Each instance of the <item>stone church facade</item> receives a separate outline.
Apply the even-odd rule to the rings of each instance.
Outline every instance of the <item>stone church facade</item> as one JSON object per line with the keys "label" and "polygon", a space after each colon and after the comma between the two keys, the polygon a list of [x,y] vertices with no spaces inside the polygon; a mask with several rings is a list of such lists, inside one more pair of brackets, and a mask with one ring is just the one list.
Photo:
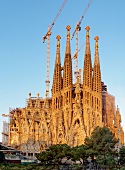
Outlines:
{"label": "stone church facade", "polygon": [[8,139],[8,144],[14,147],[20,148],[22,152],[26,154],[32,153],[33,155],[38,152],[53,144],[61,144],[65,143],[71,146],[75,146],[83,144],[86,136],[90,136],[95,127],[100,126],[100,127],[107,126],[114,133],[116,138],[119,139],[119,144],[120,146],[124,144],[124,133],[123,129],[121,125],[121,117],[120,113],[119,108],[115,106],[115,97],[109,94],[107,87],[104,83],[101,78],[101,74],[99,57],[98,36],[95,37],[95,49],[94,64],[92,67],[90,44],[90,37],[89,32],[90,28],[88,25],[86,28],[86,44],[84,57],[83,76],[83,82],[81,82],[80,76],[77,76],[76,83],[73,84],[73,76],[71,52],[70,41],[70,26],[67,26],[66,51],[65,49],[64,65],[62,66],[61,62],[60,51],[60,36],[57,36],[56,58],[55,61],[54,71],[52,89],[52,97],[44,99],[37,94],[37,97],[31,97],[30,93],[24,108],[17,108],[10,111],[10,117]]}

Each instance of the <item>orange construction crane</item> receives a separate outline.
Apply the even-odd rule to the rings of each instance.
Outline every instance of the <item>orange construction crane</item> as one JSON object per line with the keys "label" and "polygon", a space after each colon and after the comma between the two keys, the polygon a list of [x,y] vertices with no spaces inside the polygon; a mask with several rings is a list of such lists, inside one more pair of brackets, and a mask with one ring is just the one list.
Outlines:
{"label": "orange construction crane", "polygon": [[47,32],[43,37],[43,44],[47,38],[47,50],[46,65],[46,82],[45,80],[46,86],[46,98],[50,97],[49,96],[49,91],[50,77],[50,41],[51,31],[55,23],[59,16],[65,5],[68,0],[64,0],[64,1],[55,18],[51,25],[51,26],[48,27],[48,31]]}
{"label": "orange construction crane", "polygon": [[82,21],[85,16],[85,15],[87,12],[92,2],[92,0],[90,0],[85,9],[83,13],[81,18],[80,19],[80,20],[77,24],[75,30],[72,35],[71,40],[72,40],[76,32],[76,51],[74,56],[72,57],[75,59],[74,66],[74,73],[76,79],[78,75],[79,77],[78,63],[78,52],[81,50],[78,50],[78,33],[81,29],[81,27],[80,26]]}

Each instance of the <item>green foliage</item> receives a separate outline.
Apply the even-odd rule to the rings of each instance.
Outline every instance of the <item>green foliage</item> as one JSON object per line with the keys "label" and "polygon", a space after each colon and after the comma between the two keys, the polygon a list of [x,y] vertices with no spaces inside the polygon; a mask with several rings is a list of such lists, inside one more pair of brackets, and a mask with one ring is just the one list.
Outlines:
{"label": "green foliage", "polygon": [[110,130],[106,127],[100,128],[102,127],[96,127],[94,131],[93,131],[91,136],[90,138],[88,137],[85,138],[85,145],[89,146],[88,147],[88,151],[87,151],[89,156],[97,156],[98,154],[103,155],[111,153],[111,155],[114,154],[114,150],[115,146],[118,141],[119,140],[116,140],[114,136]]}
{"label": "green foliage", "polygon": [[101,167],[99,168],[111,168],[115,167],[115,163],[116,164],[113,156],[109,154],[105,154],[107,155],[98,155],[96,159],[97,164]]}
{"label": "green foliage", "polygon": [[41,161],[43,163],[48,163],[52,164],[52,163],[56,164],[60,164],[62,160],[62,159],[66,157],[68,160],[71,156],[69,155],[71,155],[70,151],[70,147],[68,145],[64,144],[56,144],[58,145],[53,145],[49,147],[49,148],[42,152],[38,154],[37,155],[37,159]]}
{"label": "green foliage", "polygon": [[77,146],[72,148],[71,151],[71,157],[72,161],[76,162],[74,161],[80,161],[82,163],[83,160],[83,163],[87,160],[88,156],[86,154],[86,149],[89,148],[85,145],[80,145],[82,146]]}
{"label": "green foliage", "polygon": [[106,127],[96,127],[94,131],[92,133],[91,137],[86,137],[85,140],[85,144],[87,147],[86,151],[86,155],[91,158],[92,161],[99,165],[100,168],[111,168],[115,167],[115,160],[114,158],[116,153],[115,146],[117,142],[118,144],[118,140],[116,140],[114,136],[110,130]]}
{"label": "green foliage", "polygon": [[43,164],[47,163],[48,164],[57,164],[57,165],[61,164],[61,162],[63,158],[70,159],[75,163],[78,161],[80,161],[80,163],[86,165],[88,159],[92,161],[95,165],[95,163],[99,165],[101,169],[102,168],[113,168],[115,165],[115,158],[114,160],[115,152],[115,146],[118,141],[115,138],[111,131],[106,127],[96,127],[91,136],[92,137],[86,137],[85,140],[85,144],[80,146],[78,146],[71,148],[67,145],[65,144],[59,145],[53,145],[49,147],[49,148],[37,155],[38,160],[40,160]]}
{"label": "green foliage", "polygon": [[125,167],[121,167],[120,170],[125,170]]}
{"label": "green foliage", "polygon": [[122,146],[120,149],[119,154],[119,158],[120,156],[119,161],[120,165],[124,165],[125,167],[125,146]]}

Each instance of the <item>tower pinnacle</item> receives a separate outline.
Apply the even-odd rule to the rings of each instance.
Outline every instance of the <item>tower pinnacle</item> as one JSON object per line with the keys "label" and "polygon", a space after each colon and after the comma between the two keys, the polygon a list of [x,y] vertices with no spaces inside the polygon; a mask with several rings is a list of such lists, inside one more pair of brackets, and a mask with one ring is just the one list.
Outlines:
{"label": "tower pinnacle", "polygon": [[85,30],[86,28],[86,47],[85,54],[90,54],[91,53],[90,50],[90,42],[89,37],[90,39],[89,33],[90,27],[88,26],[86,26]]}
{"label": "tower pinnacle", "polygon": [[64,63],[64,70],[63,83],[63,87],[67,87],[72,85],[72,63],[71,56],[70,41],[70,31],[71,27],[69,25],[65,28],[67,29],[67,33],[66,46],[65,56]]}
{"label": "tower pinnacle", "polygon": [[86,46],[85,50],[84,63],[83,77],[83,81],[84,85],[90,87],[88,88],[92,88],[92,67],[91,56],[90,47],[90,43],[89,36],[90,38],[89,33],[90,27],[88,26],[86,26],[85,30],[86,28]]}
{"label": "tower pinnacle", "polygon": [[70,31],[71,27],[69,25],[66,27],[67,31]]}
{"label": "tower pinnacle", "polygon": [[66,53],[64,54],[70,54],[71,53],[70,44],[70,31],[71,27],[69,25],[66,27],[67,31],[67,35],[66,48]]}
{"label": "tower pinnacle", "polygon": [[96,41],[95,44],[95,58],[94,65],[100,65],[99,58],[98,46],[98,42],[99,38],[97,35],[94,39]]}
{"label": "tower pinnacle", "polygon": [[85,29],[87,30],[86,35],[89,36],[89,33],[90,27],[88,26],[87,25]]}
{"label": "tower pinnacle", "polygon": [[93,77],[93,90],[97,92],[100,92],[101,94],[101,76],[100,65],[99,56],[98,47],[98,43],[99,37],[97,36],[93,39],[96,41],[95,44],[95,55],[94,62]]}
{"label": "tower pinnacle", "polygon": [[53,81],[52,90],[53,94],[57,94],[55,93],[61,90],[61,79],[62,81],[61,72],[61,66],[60,51],[60,39],[61,39],[60,35],[57,35],[56,40],[57,38],[56,52],[55,66],[54,71]]}
{"label": "tower pinnacle", "polygon": [[56,40],[57,38],[57,44],[56,48],[57,46],[56,53],[56,64],[60,64],[60,39],[61,39],[60,35],[57,35]]}

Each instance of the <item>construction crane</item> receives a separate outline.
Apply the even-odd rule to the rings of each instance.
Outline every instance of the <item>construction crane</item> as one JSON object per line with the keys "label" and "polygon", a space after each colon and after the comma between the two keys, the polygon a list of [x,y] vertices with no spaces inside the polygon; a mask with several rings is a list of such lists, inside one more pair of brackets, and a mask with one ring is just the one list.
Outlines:
{"label": "construction crane", "polygon": [[84,42],[81,46],[74,54],[71,59],[75,59],[78,55],[78,54],[83,47],[86,43]]}
{"label": "construction crane", "polygon": [[47,49],[46,64],[46,79],[45,84],[46,82],[46,98],[50,97],[49,96],[49,91],[50,77],[50,41],[51,31],[55,23],[59,16],[65,5],[68,0],[64,0],[64,1],[56,16],[54,20],[50,26],[48,26],[48,31],[47,32],[43,37],[43,44],[47,38]]}
{"label": "construction crane", "polygon": [[85,15],[87,12],[93,0],[90,0],[85,9],[83,13],[81,18],[80,19],[80,20],[76,25],[75,31],[73,33],[71,39],[72,40],[76,32],[76,50],[75,54],[73,58],[75,59],[74,64],[74,73],[76,80],[78,76],[79,76],[78,65],[78,51],[79,53],[78,46],[78,33],[81,29],[81,27],[80,26],[82,21],[85,16]]}

